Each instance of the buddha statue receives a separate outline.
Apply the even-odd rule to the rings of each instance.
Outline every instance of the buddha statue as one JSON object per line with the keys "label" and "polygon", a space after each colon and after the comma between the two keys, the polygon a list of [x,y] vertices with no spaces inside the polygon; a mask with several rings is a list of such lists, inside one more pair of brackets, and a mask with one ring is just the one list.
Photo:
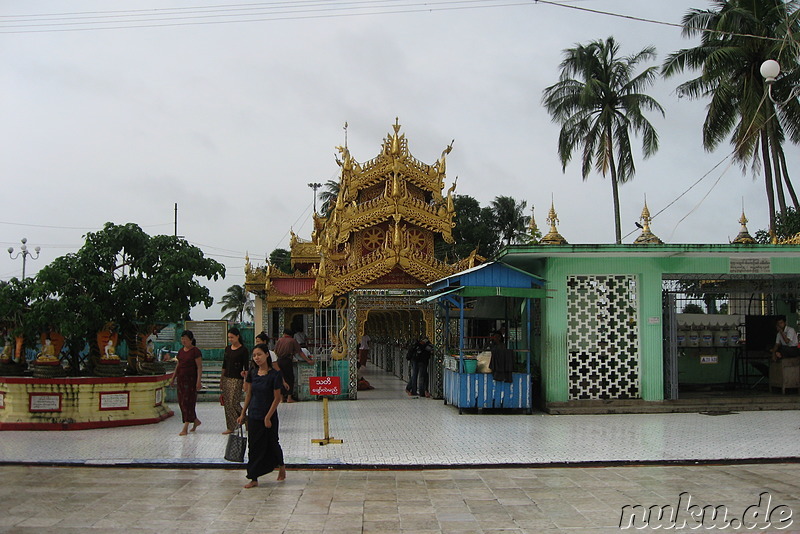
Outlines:
{"label": "buddha statue", "polygon": [[115,351],[115,347],[112,339],[109,339],[106,344],[104,348],[104,353],[101,359],[108,360],[119,360],[119,356],[116,355]]}
{"label": "buddha statue", "polygon": [[6,342],[0,355],[0,361],[7,363],[11,363],[13,355],[12,350],[12,346],[10,342]]}
{"label": "buddha statue", "polygon": [[57,362],[58,360],[55,353],[55,347],[52,343],[51,339],[49,337],[44,340],[44,344],[41,351],[37,357],[35,361],[42,363],[48,363]]}

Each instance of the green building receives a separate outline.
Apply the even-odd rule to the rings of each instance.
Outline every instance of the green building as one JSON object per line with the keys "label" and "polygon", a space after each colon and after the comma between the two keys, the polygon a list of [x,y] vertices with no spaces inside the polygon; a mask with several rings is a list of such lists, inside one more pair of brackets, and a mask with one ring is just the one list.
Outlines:
{"label": "green building", "polygon": [[641,237],[633,244],[613,245],[568,244],[555,230],[553,210],[551,232],[535,245],[508,247],[497,260],[545,279],[547,294],[534,318],[532,346],[536,368],[533,387],[541,407],[552,413],[651,411],[673,411],[682,402],[695,402],[686,411],[702,411],[712,398],[738,399],[761,395],[750,409],[763,409],[771,390],[769,382],[770,349],[776,340],[775,322],[778,316],[785,316],[789,325],[797,328],[797,303],[800,292],[800,245],[759,245],[746,238],[728,245],[665,245],[650,232],[647,212]]}

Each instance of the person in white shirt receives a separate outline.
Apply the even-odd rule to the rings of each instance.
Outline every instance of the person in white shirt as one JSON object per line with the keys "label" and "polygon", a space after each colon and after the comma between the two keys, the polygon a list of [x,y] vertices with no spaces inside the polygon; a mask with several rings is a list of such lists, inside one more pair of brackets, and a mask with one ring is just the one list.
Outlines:
{"label": "person in white shirt", "polygon": [[796,331],[792,327],[787,326],[785,318],[781,317],[776,322],[776,328],[777,332],[775,344],[771,351],[773,360],[777,360],[781,358],[789,358],[800,357],[800,351],[798,348],[798,337]]}
{"label": "person in white shirt", "polygon": [[360,344],[358,348],[358,362],[360,365],[360,367],[365,367],[368,358],[370,346],[369,347],[370,338],[367,334],[363,334],[361,338]]}
{"label": "person in white shirt", "polygon": [[307,348],[307,337],[301,328],[295,332],[293,336],[296,341],[297,341],[301,348]]}

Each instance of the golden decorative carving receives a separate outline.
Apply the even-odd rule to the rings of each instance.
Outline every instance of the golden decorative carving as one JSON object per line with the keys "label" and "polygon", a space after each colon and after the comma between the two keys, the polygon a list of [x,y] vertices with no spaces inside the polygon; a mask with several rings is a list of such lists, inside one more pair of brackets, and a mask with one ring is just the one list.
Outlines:
{"label": "golden decorative carving", "polygon": [[551,206],[546,221],[550,226],[550,231],[540,240],[540,244],[547,245],[557,245],[568,244],[566,240],[558,231],[556,226],[559,221],[554,208],[554,204],[551,200]]}
{"label": "golden decorative carving", "polygon": [[347,355],[347,342],[346,338],[347,326],[347,298],[341,296],[337,301],[335,306],[342,326],[337,333],[335,339],[335,345],[331,352],[331,358],[337,360],[344,359]]}

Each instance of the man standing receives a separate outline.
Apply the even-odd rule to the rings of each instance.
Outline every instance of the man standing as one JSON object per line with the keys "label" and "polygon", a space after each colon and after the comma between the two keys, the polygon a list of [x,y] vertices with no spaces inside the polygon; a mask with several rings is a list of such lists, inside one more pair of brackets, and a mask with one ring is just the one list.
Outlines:
{"label": "man standing", "polygon": [[360,344],[358,348],[358,362],[360,365],[360,367],[365,367],[369,354],[370,344],[370,338],[367,334],[363,334],[361,338]]}
{"label": "man standing", "polygon": [[428,384],[428,371],[429,363],[433,350],[433,346],[429,341],[427,336],[422,336],[415,344],[411,346],[407,354],[407,359],[411,364],[411,376],[406,388],[406,393],[410,396],[422,396],[431,397],[430,393],[427,388]]}
{"label": "man standing", "polygon": [[285,329],[282,337],[276,342],[275,351],[277,358],[278,367],[283,375],[285,386],[284,394],[288,403],[295,402],[292,396],[295,382],[293,364],[295,355],[303,359],[309,364],[314,363],[304,352],[293,336],[292,329]]}
{"label": "man standing", "polygon": [[792,327],[787,326],[785,318],[781,317],[776,322],[776,328],[777,332],[775,344],[771,351],[773,354],[772,359],[777,360],[781,358],[791,358],[800,357],[800,350],[798,350],[798,337],[796,332]]}

